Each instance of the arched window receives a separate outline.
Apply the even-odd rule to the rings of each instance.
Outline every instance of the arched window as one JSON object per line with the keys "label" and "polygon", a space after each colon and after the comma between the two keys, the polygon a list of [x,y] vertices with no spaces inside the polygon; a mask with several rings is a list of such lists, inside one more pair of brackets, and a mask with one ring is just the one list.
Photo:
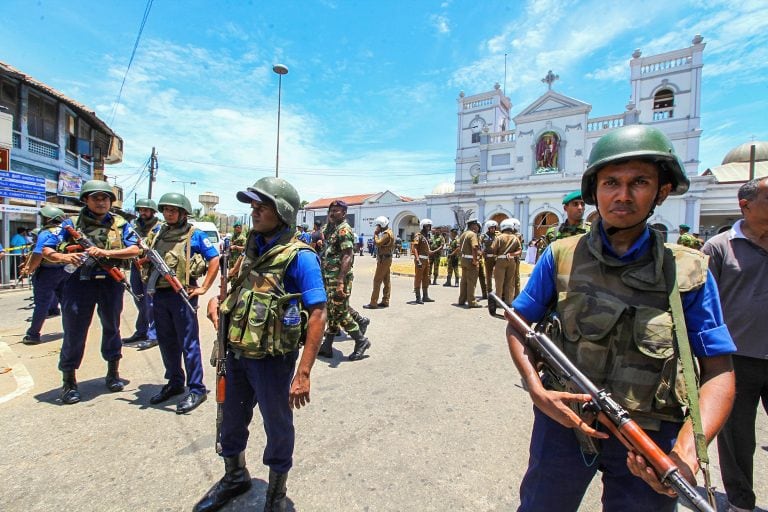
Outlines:
{"label": "arched window", "polygon": [[674,98],[674,93],[669,89],[664,88],[658,91],[654,96],[653,120],[656,121],[673,118]]}
{"label": "arched window", "polygon": [[533,238],[537,238],[546,234],[548,228],[558,226],[559,222],[558,216],[553,212],[546,211],[537,215],[534,219],[534,223]]}

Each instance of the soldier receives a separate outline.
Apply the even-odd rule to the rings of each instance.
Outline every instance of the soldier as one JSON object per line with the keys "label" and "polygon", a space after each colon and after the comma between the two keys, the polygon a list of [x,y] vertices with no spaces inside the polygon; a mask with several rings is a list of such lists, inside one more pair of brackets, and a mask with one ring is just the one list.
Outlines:
{"label": "soldier", "polygon": [[[176,405],[176,414],[189,413],[206,400],[207,391],[203,381],[203,371],[199,335],[199,327],[196,311],[191,311],[180,294],[176,292],[166,280],[159,278],[154,284],[147,279],[157,274],[151,274],[150,264],[142,270],[148,290],[154,289],[153,308],[159,346],[168,382],[149,400],[151,404],[159,404],[174,396],[185,393],[185,380],[190,392]],[[149,234],[148,244],[150,248],[156,250],[188,291],[190,304],[196,308],[199,297],[208,291],[217,275],[220,254],[205,233],[188,222],[188,215],[192,210],[190,201],[184,195],[177,193],[166,193],[160,198],[158,205],[165,221],[158,232]],[[205,275],[202,286],[197,286],[197,279]],[[182,358],[186,374],[182,368]]]}
{"label": "soldier", "polygon": [[[62,318],[64,337],[59,359],[59,369],[63,375],[63,386],[60,397],[62,404],[75,404],[81,399],[76,380],[76,372],[82,361],[88,329],[96,306],[102,329],[101,352],[108,365],[105,381],[107,388],[113,392],[122,391],[124,386],[119,377],[119,363],[122,345],[119,329],[124,290],[122,284],[111,278],[101,266],[89,264],[94,260],[88,260],[83,253],[69,252],[57,253],[57,237],[49,237],[42,249],[42,257],[54,263],[63,263],[74,270],[66,281],[62,295]],[[132,259],[140,253],[135,234],[123,217],[109,212],[116,197],[107,181],[91,180],[83,184],[79,199],[86,204],[77,217],[62,221],[62,228],[72,227],[80,232],[96,246],[84,250],[89,258],[104,258],[109,265],[118,264],[120,260]],[[62,248],[78,246],[68,231],[62,231]],[[88,265],[80,267],[87,259]]]}
{"label": "soldier", "polygon": [[453,227],[450,231],[450,236],[448,244],[447,267],[447,276],[446,281],[442,286],[451,287],[451,278],[453,274],[454,277],[455,286],[459,286],[459,260],[458,229]]}
{"label": "soldier", "polygon": [[493,285],[494,275],[493,271],[496,259],[496,256],[493,252],[491,247],[497,235],[498,223],[493,220],[487,220],[484,225],[484,233],[480,236],[480,241],[483,258],[483,263],[485,274],[484,285],[482,288],[482,298],[487,299],[487,294],[493,291]]}
{"label": "soldier", "polygon": [[429,244],[430,255],[429,259],[433,285],[437,285],[437,278],[439,274],[439,270],[441,259],[441,255],[444,247],[445,241],[442,234],[439,230],[434,230],[430,233]]}
{"label": "soldier", "polygon": [[302,241],[308,245],[312,243],[311,235],[308,230],[308,223],[302,223],[299,227],[299,233],[297,234],[297,238]]}
{"label": "soldier", "polygon": [[[136,343],[136,349],[143,350],[154,347],[158,344],[152,306],[152,297],[147,294],[145,286],[142,280],[139,260],[135,258],[130,274],[130,280],[131,286],[139,298],[134,300],[138,312],[135,324],[135,331],[130,337],[121,339],[123,344],[129,344]],[[160,228],[160,223],[157,215],[157,204],[152,199],[143,198],[136,201],[135,205],[138,215],[134,225],[134,229],[140,238],[145,239],[152,233],[156,233]]]}
{"label": "soldier", "polygon": [[236,220],[233,225],[233,236],[231,240],[230,251],[230,257],[228,265],[231,270],[241,255],[242,255],[247,237],[247,233],[243,229],[242,221]]}
{"label": "soldier", "polygon": [[428,296],[428,290],[430,282],[430,273],[429,260],[431,253],[429,244],[430,234],[432,227],[432,221],[427,218],[420,220],[420,232],[416,233],[411,244],[411,249],[414,260],[414,291],[416,299],[415,304],[422,304],[425,302],[435,302]]}
{"label": "soldier", "polygon": [[679,227],[680,235],[676,243],[693,249],[700,250],[703,244],[701,242],[699,238],[693,235],[689,232],[691,228],[686,224],[680,224]]}
{"label": "soldier", "polygon": [[566,220],[557,227],[550,227],[547,231],[545,235],[546,244],[549,245],[555,240],[589,232],[591,223],[584,221],[585,203],[582,198],[582,191],[573,191],[563,197],[562,203],[566,216]]}
{"label": "soldier", "polygon": [[[375,218],[374,242],[377,248],[377,265],[373,282],[373,289],[370,302],[362,307],[369,309],[373,309],[389,307],[390,296],[391,292],[391,281],[390,270],[392,262],[392,253],[395,241],[393,231],[388,227],[389,223],[388,217],[383,216]],[[383,283],[383,290],[382,301],[378,302],[379,291]]]}
{"label": "soldier", "polygon": [[[245,454],[254,407],[258,404],[266,435],[263,462],[270,467],[263,511],[286,511],[286,481],[292,465],[295,436],[292,409],[308,405],[310,400],[310,373],[315,360],[326,319],[326,299],[318,257],[311,248],[295,239],[292,227],[300,202],[297,191],[285,180],[269,177],[261,179],[246,190],[237,193],[238,200],[251,205],[253,223],[245,246],[244,261],[220,313],[232,315],[228,331],[228,352],[226,356],[226,391],[220,437],[221,455],[224,459],[225,475],[194,507],[194,512],[211,512],[219,509],[236,496],[249,490],[253,482],[246,467]],[[208,303],[208,315],[218,329],[219,316],[216,297]],[[263,321],[251,323],[248,319],[258,317]],[[299,351],[303,342],[304,348],[299,361]],[[275,309],[263,306],[274,303]],[[298,370],[293,374],[298,359]]]}
{"label": "soldier", "polygon": [[370,341],[365,337],[359,325],[353,318],[350,312],[349,299],[351,294],[353,278],[352,267],[353,263],[354,235],[352,228],[346,221],[347,205],[343,200],[335,200],[330,203],[328,213],[328,223],[325,230],[325,248],[322,261],[323,276],[328,300],[327,307],[328,324],[325,333],[323,342],[318,353],[322,357],[333,357],[332,343],[340,325],[355,342],[353,351],[349,357],[350,362],[362,359],[365,352],[371,345]]}
{"label": "soldier", "polygon": [[480,228],[479,222],[476,218],[472,218],[467,221],[467,229],[463,232],[458,241],[461,258],[461,267],[462,271],[458,304],[462,306],[466,304],[468,308],[479,308],[483,307],[477,301],[475,295],[475,289],[478,277],[481,258],[480,242],[478,235]]}
{"label": "soldier", "polygon": [[65,213],[59,208],[49,205],[42,208],[39,213],[43,223],[29,261],[22,270],[23,274],[32,276],[31,281],[33,285],[34,307],[30,325],[21,342],[28,345],[40,343],[41,330],[46,318],[57,315],[58,305],[62,298],[63,288],[69,274],[65,272],[63,263],[55,263],[43,258],[43,251],[46,244],[55,247],[60,243],[62,230],[60,224],[66,217]]}
{"label": "soldier", "polygon": [[[522,247],[516,232],[518,231],[519,221],[513,218],[508,218],[501,222],[501,234],[495,237],[491,247],[491,252],[495,255],[494,276],[496,287],[496,292],[507,305],[515,298],[515,277],[519,278],[519,259],[522,252]],[[495,313],[495,300],[488,303],[492,313]]]}
{"label": "soldier", "polygon": [[[630,125],[610,131],[595,143],[582,179],[583,200],[598,207],[600,219],[590,232],[551,243],[535,267],[524,291],[513,303],[514,309],[529,322],[552,322],[554,342],[597,387],[609,393],[675,462],[684,478],[693,483],[700,465],[693,433],[702,440],[703,450],[724,424],[733,402],[734,382],[730,354],[736,349],[723,319],[717,290],[703,255],[674,244],[665,247],[663,237],[648,227],[647,220],[669,195],[683,195],[690,183],[669,139],[657,129],[642,125]],[[591,413],[582,413],[579,405],[591,401],[591,395],[568,392],[553,379],[544,384],[540,378],[538,362],[511,325],[507,330],[509,350],[535,406],[529,466],[520,488],[521,511],[576,510],[596,471],[602,470],[604,510],[671,512],[676,509],[676,493],[663,484],[641,456],[629,452],[617,437],[607,435]],[[687,388],[681,367],[686,365],[694,382],[695,354],[700,372],[700,423],[687,416],[688,406],[697,397],[696,381]],[[587,455],[574,432],[586,440],[599,439],[599,449]],[[547,312],[554,309],[556,317],[548,319]]]}

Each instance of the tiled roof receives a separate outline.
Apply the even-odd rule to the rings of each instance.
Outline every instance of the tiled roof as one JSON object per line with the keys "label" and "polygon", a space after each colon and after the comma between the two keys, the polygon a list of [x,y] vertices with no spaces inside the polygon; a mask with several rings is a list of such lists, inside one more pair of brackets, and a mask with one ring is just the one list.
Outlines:
{"label": "tiled roof", "polygon": [[[745,162],[733,162],[722,165],[713,167],[706,170],[702,175],[713,175],[718,183],[724,183],[745,182],[749,180],[749,163]],[[760,178],[768,175],[768,161],[759,161],[755,163],[755,177]]]}

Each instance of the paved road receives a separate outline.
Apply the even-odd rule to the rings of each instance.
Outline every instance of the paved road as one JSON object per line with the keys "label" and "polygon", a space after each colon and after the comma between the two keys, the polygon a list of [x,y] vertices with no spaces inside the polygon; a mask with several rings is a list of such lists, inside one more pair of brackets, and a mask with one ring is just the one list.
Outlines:
{"label": "paved road", "polygon": [[[392,307],[367,313],[372,321],[367,333],[373,345],[364,361],[348,362],[353,343],[349,338],[336,343],[333,361],[318,360],[313,372],[312,404],[296,413],[297,439],[295,464],[288,481],[289,497],[296,511],[379,511],[514,510],[518,502],[518,487],[526,466],[532,407],[508,355],[504,339],[504,321],[488,317],[485,310],[467,310],[453,306],[459,289],[435,286],[431,293],[438,302],[422,305],[411,304],[412,280],[406,277],[394,277]],[[187,511],[222,474],[223,466],[213,449],[215,410],[214,397],[187,416],[175,415],[172,401],[164,406],[149,406],[148,400],[164,383],[159,351],[125,349],[120,373],[130,382],[122,393],[107,393],[103,383],[106,366],[99,354],[99,328],[91,328],[84,364],[78,374],[83,402],[69,407],[57,403],[60,375],[56,368],[61,341],[60,320],[46,321],[43,344],[29,347],[20,343],[30,311],[27,291],[0,293],[0,373],[0,397],[0,509],[11,511]],[[224,510],[243,511],[262,506],[267,470],[260,462],[264,436],[256,414],[247,455],[255,487]],[[760,415],[756,475],[760,506],[768,509],[768,421]],[[374,261],[366,256],[357,258],[353,303],[357,308],[368,301]],[[600,483],[596,480],[584,501],[582,511],[599,510]],[[126,301],[122,325],[123,335],[130,335],[136,309]],[[215,334],[205,319],[201,329],[206,360]],[[212,389],[214,372],[206,366],[206,384]],[[716,463],[712,470],[719,486],[719,473]]]}

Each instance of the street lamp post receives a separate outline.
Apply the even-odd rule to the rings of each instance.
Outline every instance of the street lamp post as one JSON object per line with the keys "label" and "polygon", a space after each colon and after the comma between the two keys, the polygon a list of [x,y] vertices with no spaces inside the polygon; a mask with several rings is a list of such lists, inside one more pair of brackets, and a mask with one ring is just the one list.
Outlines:
{"label": "street lamp post", "polygon": [[288,69],[285,65],[281,64],[275,64],[273,67],[273,71],[277,74],[279,78],[278,91],[278,104],[277,127],[276,159],[275,177],[278,177],[279,173],[279,156],[280,134],[280,125],[281,103],[281,86],[282,76],[288,73]]}
{"label": "street lamp post", "polygon": [[186,184],[195,185],[196,185],[196,181],[189,181],[175,180],[170,181],[173,183],[182,183],[183,187],[183,194],[186,198]]}

